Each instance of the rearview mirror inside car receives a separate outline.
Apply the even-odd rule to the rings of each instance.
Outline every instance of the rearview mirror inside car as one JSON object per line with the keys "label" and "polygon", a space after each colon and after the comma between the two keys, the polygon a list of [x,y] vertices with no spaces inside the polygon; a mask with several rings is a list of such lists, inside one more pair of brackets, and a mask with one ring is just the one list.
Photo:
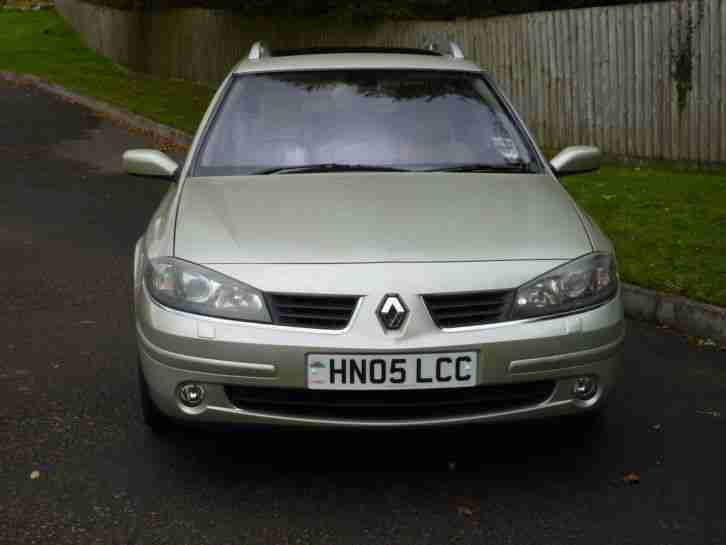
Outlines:
{"label": "rearview mirror inside car", "polygon": [[555,173],[559,177],[596,171],[600,168],[602,160],[602,154],[599,148],[591,146],[572,146],[564,149],[555,157],[551,160],[550,164]]}
{"label": "rearview mirror inside car", "polygon": [[128,150],[123,155],[123,167],[125,172],[132,175],[152,177],[172,178],[178,169],[178,164],[165,154],[157,150],[145,149],[138,149],[136,150]]}

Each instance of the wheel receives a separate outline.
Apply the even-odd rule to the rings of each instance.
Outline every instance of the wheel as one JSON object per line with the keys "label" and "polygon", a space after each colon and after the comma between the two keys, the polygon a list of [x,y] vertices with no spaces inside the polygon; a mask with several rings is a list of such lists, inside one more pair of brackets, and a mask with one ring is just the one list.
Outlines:
{"label": "wheel", "polygon": [[138,365],[138,379],[140,399],[142,414],[144,423],[156,434],[162,434],[169,431],[174,428],[174,421],[162,412],[159,409],[151,397],[149,391],[149,387],[143,374],[141,363],[139,360]]}

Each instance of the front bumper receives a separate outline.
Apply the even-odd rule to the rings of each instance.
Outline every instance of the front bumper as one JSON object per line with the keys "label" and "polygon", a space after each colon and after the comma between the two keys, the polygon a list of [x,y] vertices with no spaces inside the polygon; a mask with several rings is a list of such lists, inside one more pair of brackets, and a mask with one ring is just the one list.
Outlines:
{"label": "front bumper", "polygon": [[[407,298],[412,313],[405,334],[392,336],[357,324],[370,322],[356,319],[357,315],[374,314],[377,302],[374,298],[363,298],[348,329],[338,332],[307,330],[202,317],[166,308],[155,302],[142,285],[136,295],[136,323],[141,364],[152,398],[163,412],[178,419],[200,422],[356,427],[403,427],[449,425],[478,422],[514,420],[571,414],[594,409],[603,403],[620,376],[625,325],[620,297],[592,310],[563,317],[507,323],[455,331],[443,331],[434,326],[419,297]],[[454,415],[438,415],[434,409],[429,415],[412,418],[378,416],[374,418],[340,418],[333,411],[323,416],[257,410],[231,403],[224,386],[306,389],[306,355],[310,353],[357,353],[444,352],[476,350],[480,353],[478,379],[480,385],[502,385],[548,380],[554,382],[554,389],[547,399],[532,405]],[[178,386],[186,382],[203,383],[206,393],[203,404],[194,408],[184,407],[177,398]],[[597,376],[598,392],[588,401],[577,400],[571,393],[574,379],[583,375]]]}

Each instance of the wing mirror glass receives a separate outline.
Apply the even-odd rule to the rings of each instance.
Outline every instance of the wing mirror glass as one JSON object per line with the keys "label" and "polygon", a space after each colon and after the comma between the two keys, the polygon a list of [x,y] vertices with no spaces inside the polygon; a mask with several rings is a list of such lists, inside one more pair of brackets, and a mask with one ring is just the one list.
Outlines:
{"label": "wing mirror glass", "polygon": [[567,147],[551,160],[550,165],[554,171],[559,177],[596,171],[600,168],[602,161],[602,154],[599,148],[590,146],[575,146],[571,147]]}
{"label": "wing mirror glass", "polygon": [[125,172],[129,174],[138,176],[172,178],[175,174],[179,167],[175,161],[160,151],[147,149],[139,149],[137,150],[128,150],[123,155],[123,167]]}

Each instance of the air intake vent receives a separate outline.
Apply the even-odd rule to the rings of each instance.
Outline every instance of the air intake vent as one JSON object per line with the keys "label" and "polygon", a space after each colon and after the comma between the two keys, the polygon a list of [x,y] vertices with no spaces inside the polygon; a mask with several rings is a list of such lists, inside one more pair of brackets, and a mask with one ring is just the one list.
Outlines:
{"label": "air intake vent", "polygon": [[502,291],[471,292],[467,293],[427,295],[423,297],[428,310],[437,326],[441,328],[454,328],[480,325],[499,322],[505,320],[510,309],[514,292],[510,290]]}
{"label": "air intake vent", "polygon": [[483,385],[471,388],[382,391],[347,391],[343,392],[264,387],[226,386],[225,390],[230,402],[241,409],[246,410],[301,417],[338,418],[362,420],[383,419],[387,420],[408,419],[424,419],[476,415],[522,407],[533,406],[544,402],[551,396],[555,386],[555,380],[523,383],[491,385]]}
{"label": "air intake vent", "polygon": [[328,329],[333,330],[344,329],[349,323],[358,302],[358,296],[330,296],[295,294],[266,294],[272,316],[273,323],[280,325],[316,329]]}

